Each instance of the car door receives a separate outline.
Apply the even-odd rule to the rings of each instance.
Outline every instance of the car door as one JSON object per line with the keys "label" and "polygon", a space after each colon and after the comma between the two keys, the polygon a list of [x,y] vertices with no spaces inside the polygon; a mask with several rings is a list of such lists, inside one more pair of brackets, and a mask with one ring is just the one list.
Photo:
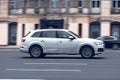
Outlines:
{"label": "car door", "polygon": [[56,36],[56,31],[42,31],[40,35],[40,43],[42,43],[44,50],[46,53],[55,53],[58,51],[57,48],[58,50],[57,46],[58,48],[57,41],[58,43]]}
{"label": "car door", "polygon": [[104,41],[113,41],[115,39],[109,36],[105,36],[107,37],[104,37]]}
{"label": "car door", "polygon": [[57,32],[58,36],[58,52],[61,53],[76,53],[77,51],[77,45],[78,47],[77,43],[77,39],[72,39],[74,40],[70,39],[69,40],[69,36],[70,36],[74,37],[67,32],[63,31],[59,31]]}

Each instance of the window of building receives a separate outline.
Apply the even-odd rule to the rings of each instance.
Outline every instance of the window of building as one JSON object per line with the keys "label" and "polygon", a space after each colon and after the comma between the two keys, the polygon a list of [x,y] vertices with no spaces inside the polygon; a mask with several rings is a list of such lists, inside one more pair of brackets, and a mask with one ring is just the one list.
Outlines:
{"label": "window of building", "polygon": [[101,2],[100,1],[102,0],[92,0],[91,3],[91,13],[95,14],[99,14],[101,9],[100,10]]}
{"label": "window of building", "polygon": [[120,0],[113,0],[112,3],[112,7],[115,8],[120,8]]}
{"label": "window of building", "polygon": [[35,8],[39,8],[41,4],[40,0],[35,0]]}
{"label": "window of building", "polygon": [[34,5],[35,0],[25,0],[25,6],[28,8],[32,8],[36,5]]}
{"label": "window of building", "polygon": [[78,1],[78,6],[81,8],[83,4],[83,1],[81,0]]}
{"label": "window of building", "polygon": [[18,0],[10,0],[10,9],[18,9],[19,6],[17,5],[19,5],[18,2],[19,4]]}
{"label": "window of building", "polygon": [[51,0],[50,5],[51,8],[58,8],[59,6],[59,0]]}
{"label": "window of building", "polygon": [[39,24],[35,24],[35,29],[34,27],[35,31],[37,29],[39,29]]}
{"label": "window of building", "polygon": [[10,14],[18,14],[19,10],[19,0],[10,0],[9,4],[9,8]]}
{"label": "window of building", "polygon": [[120,9],[120,0],[118,2],[118,6]]}
{"label": "window of building", "polygon": [[39,9],[41,5],[41,0],[34,0],[34,8],[35,8],[34,12],[37,14],[39,14]]}
{"label": "window of building", "polygon": [[93,0],[92,3],[92,7],[95,8],[99,8],[100,6],[100,1],[98,0]]}
{"label": "window of building", "polygon": [[112,4],[115,9],[116,3],[116,1],[113,1]]}

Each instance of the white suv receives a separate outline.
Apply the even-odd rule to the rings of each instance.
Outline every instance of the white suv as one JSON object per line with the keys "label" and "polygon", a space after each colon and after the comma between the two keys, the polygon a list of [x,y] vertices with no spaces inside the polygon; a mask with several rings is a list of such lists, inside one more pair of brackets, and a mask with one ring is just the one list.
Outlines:
{"label": "white suv", "polygon": [[92,58],[94,55],[99,54],[104,52],[104,45],[102,41],[93,39],[85,38],[81,38],[76,34],[70,31],[63,29],[42,29],[40,30],[35,30],[28,33],[22,40],[20,51],[22,52],[29,53],[31,57],[36,58],[40,57],[44,57],[47,54],[64,54],[62,53],[67,54],[79,54],[84,58]]}

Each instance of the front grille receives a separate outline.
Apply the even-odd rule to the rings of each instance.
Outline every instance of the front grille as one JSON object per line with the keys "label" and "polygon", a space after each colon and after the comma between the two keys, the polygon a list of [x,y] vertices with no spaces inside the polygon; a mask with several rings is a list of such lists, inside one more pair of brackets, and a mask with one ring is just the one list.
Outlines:
{"label": "front grille", "polygon": [[98,51],[99,52],[104,52],[104,49],[103,48],[99,48]]}

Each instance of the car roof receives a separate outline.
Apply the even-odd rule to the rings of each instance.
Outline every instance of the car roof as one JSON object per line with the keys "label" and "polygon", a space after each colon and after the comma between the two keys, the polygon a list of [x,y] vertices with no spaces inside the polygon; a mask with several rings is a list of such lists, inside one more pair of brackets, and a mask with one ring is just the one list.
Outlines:
{"label": "car roof", "polygon": [[70,30],[62,29],[36,29],[38,30],[33,30],[32,32],[45,31],[68,31]]}
{"label": "car roof", "polygon": [[115,37],[113,36],[100,36],[103,37]]}

